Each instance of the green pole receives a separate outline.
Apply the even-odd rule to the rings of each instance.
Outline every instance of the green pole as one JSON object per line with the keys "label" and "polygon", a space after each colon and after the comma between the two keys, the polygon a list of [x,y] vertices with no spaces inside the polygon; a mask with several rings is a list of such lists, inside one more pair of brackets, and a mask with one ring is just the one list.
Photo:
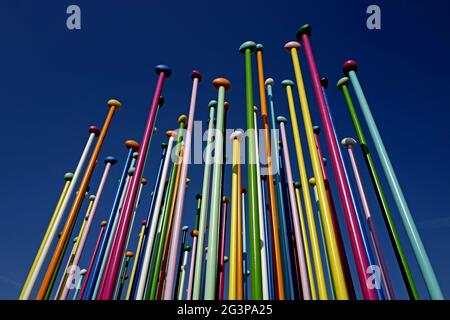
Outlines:
{"label": "green pole", "polygon": [[[255,134],[246,134],[248,185],[248,198],[249,220],[250,259],[251,289],[251,300],[262,300],[262,287],[261,266],[259,220],[257,187],[258,183],[256,156],[256,151]],[[256,44],[250,40],[242,44],[239,51],[245,55],[246,100],[246,112],[247,130],[252,132],[255,130],[254,125],[254,115],[253,117],[254,108],[252,74],[252,66],[251,57],[252,53],[256,48]]]}

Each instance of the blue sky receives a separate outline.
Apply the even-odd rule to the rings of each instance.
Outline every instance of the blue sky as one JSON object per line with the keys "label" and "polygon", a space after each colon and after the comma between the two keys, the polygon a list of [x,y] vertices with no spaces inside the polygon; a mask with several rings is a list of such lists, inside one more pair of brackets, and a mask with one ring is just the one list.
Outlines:
{"label": "blue sky", "polygon": [[[114,155],[120,161],[113,169],[98,210],[82,263],[86,265],[98,231],[99,222],[107,217],[126,152],[123,142],[127,139],[141,139],[156,80],[153,67],[163,62],[174,69],[164,88],[166,103],[157,120],[158,133],[152,142],[144,176],[149,180],[136,221],[145,217],[159,161],[160,143],[166,140],[162,132],[176,127],[178,115],[188,112],[191,87],[190,72],[195,68],[203,73],[195,119],[206,121],[208,117],[207,102],[218,94],[210,82],[218,76],[229,78],[233,86],[226,96],[230,104],[228,128],[245,128],[244,109],[245,104],[244,61],[238,50],[241,43],[249,39],[264,44],[265,74],[275,79],[274,95],[277,115],[288,115],[286,98],[280,82],[293,76],[290,58],[282,48],[285,42],[294,39],[297,28],[306,22],[313,26],[312,43],[320,74],[330,78],[328,94],[340,137],[355,136],[341,93],[333,86],[342,75],[341,65],[348,58],[356,59],[360,66],[359,76],[445,296],[450,297],[449,257],[450,223],[450,173],[446,165],[450,159],[447,92],[449,84],[450,24],[447,17],[450,6],[447,1],[346,1],[345,5],[340,1],[229,1],[220,3],[209,1],[105,1],[1,1],[0,3],[0,90],[3,112],[0,118],[0,132],[3,142],[0,162],[3,172],[0,188],[0,251],[2,255],[0,266],[0,299],[17,299],[63,185],[63,174],[74,169],[86,140],[88,125],[95,124],[100,126],[107,112],[106,101],[111,98],[118,98],[125,107],[116,114],[99,158]],[[365,169],[363,173],[385,253],[398,298],[406,295]],[[184,223],[191,225],[195,214],[195,196],[201,189],[203,166],[197,165],[189,168],[190,183],[185,204]],[[428,296],[395,206],[389,194],[388,200],[421,296]],[[365,26],[367,5],[376,3],[382,8],[382,30],[370,31]],[[81,7],[82,30],[70,32],[66,27],[66,7],[75,3]],[[305,58],[300,54],[314,123],[321,124]],[[225,168],[225,194],[230,194],[231,166]],[[96,191],[103,166],[99,166],[91,182],[92,191]],[[255,104],[260,102],[254,85]],[[357,155],[362,165],[363,160],[358,150]],[[292,140],[289,151],[294,151]]]}

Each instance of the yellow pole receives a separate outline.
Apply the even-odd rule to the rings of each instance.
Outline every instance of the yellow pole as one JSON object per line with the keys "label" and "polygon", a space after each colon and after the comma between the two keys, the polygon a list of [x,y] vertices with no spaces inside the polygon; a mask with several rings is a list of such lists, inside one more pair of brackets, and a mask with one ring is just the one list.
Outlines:
{"label": "yellow pole", "polygon": [[[333,225],[324,181],[321,169],[320,162],[314,136],[312,123],[302,75],[297,51],[300,47],[300,43],[292,41],[285,45],[285,49],[291,54],[300,102],[311,160],[318,193],[320,211],[323,224],[328,256],[332,272],[334,287],[336,290],[336,298],[339,300],[349,300],[344,275]],[[293,111],[292,86],[287,86],[286,88],[291,97],[292,109]],[[302,190],[308,189],[308,181],[306,177],[305,181],[301,180],[303,186]],[[322,269],[322,285],[326,288]],[[320,293],[323,289],[318,282],[319,290],[319,295],[322,297]]]}
{"label": "yellow pole", "polygon": [[132,284],[134,279],[137,267],[139,257],[141,253],[143,239],[145,232],[147,221],[143,220],[141,224],[142,225],[141,230],[139,234],[139,238],[137,247],[136,252],[135,258],[129,280],[130,280],[129,283],[126,295],[126,300],[129,300],[131,295]]}

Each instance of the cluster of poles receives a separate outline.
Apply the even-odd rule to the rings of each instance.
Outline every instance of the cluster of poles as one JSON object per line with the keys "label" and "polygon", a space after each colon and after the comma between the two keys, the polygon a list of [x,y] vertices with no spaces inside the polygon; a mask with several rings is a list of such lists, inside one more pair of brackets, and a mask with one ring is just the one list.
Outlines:
{"label": "cluster of poles", "polygon": [[[148,200],[142,191],[148,182],[143,176],[146,161],[153,158],[148,152],[159,110],[165,102],[162,96],[164,82],[172,73],[166,65],[156,65],[157,82],[141,142],[125,141],[127,152],[110,212],[96,229],[92,224],[111,169],[118,161],[113,157],[105,157],[100,183],[95,192],[90,192],[89,185],[95,169],[100,170],[98,158],[114,115],[122,107],[118,100],[108,100],[109,111],[102,128],[89,127],[89,136],[74,172],[65,174],[62,192],[20,295],[20,299],[127,300],[200,300],[291,299],[316,300],[337,299],[392,300],[397,296],[391,277],[393,265],[388,268],[373,215],[381,215],[403,284],[410,299],[421,299],[391,213],[395,208],[399,215],[429,295],[433,299],[444,299],[441,290],[358,78],[356,61],[348,60],[343,66],[344,77],[337,83],[355,130],[355,137],[340,137],[333,121],[332,109],[327,98],[328,80],[320,77],[310,41],[312,27],[305,25],[298,29],[295,41],[287,42],[284,47],[292,61],[294,79],[281,82],[289,110],[289,119],[277,114],[273,91],[274,79],[264,77],[263,46],[248,40],[239,49],[245,60],[245,98],[246,133],[237,129],[229,137],[232,146],[231,193],[226,197],[224,187],[225,131],[229,106],[224,97],[232,85],[226,78],[216,78],[212,83],[217,90],[217,99],[210,102],[202,187],[196,198],[195,222],[193,226],[182,226],[186,189],[189,183],[188,172],[198,87],[202,77],[198,71],[192,71],[192,90],[188,116],[183,115],[178,118],[178,130],[166,131],[167,142],[162,143],[159,168]],[[301,50],[308,67],[322,126],[314,126],[307,97],[299,55]],[[137,246],[129,248],[133,226],[138,225],[137,213],[140,202],[149,204],[148,215],[140,223]],[[88,236],[97,237],[92,252],[85,250]],[[368,129],[374,150],[369,150],[362,122]],[[79,267],[83,254],[91,257],[85,270]],[[371,207],[368,202],[369,193],[376,196],[379,206]],[[253,90],[259,88],[259,108],[255,106]],[[257,78],[254,85],[252,64],[255,58]],[[362,182],[363,171],[367,171],[371,181]],[[388,203],[386,194],[389,190],[395,203]],[[288,145],[288,130],[292,135],[294,146]],[[383,188],[380,177],[382,173],[389,189]],[[359,151],[365,162],[359,164],[356,155]],[[88,201],[86,212],[80,212],[84,201]],[[330,176],[334,176],[335,186],[332,193]],[[377,159],[381,167],[381,172],[374,167]],[[294,99],[295,88],[298,95],[299,106]],[[243,186],[245,171],[248,185]],[[330,158],[324,158],[325,147]],[[293,180],[296,172],[300,180]],[[358,101],[359,111],[353,102]]]}

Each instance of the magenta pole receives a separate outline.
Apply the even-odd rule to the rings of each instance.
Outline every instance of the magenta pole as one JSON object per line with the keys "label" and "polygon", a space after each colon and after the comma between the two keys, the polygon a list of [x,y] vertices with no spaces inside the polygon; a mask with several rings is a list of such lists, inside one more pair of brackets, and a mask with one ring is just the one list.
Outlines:
{"label": "magenta pole", "polygon": [[[177,272],[177,257],[179,249],[179,242],[181,227],[185,193],[187,184],[181,183],[178,189],[177,196],[177,200],[174,215],[174,219],[172,233],[172,239],[170,245],[170,253],[168,261],[168,265],[166,283],[166,287],[164,293],[164,300],[172,300],[174,296],[175,279]],[[201,75],[199,71],[195,70],[191,72],[193,81],[187,128],[185,140],[180,179],[180,181],[186,181],[188,172],[188,165],[190,157],[192,138],[192,132],[194,120],[198,85],[201,80]]]}
{"label": "magenta pole", "polygon": [[225,267],[225,251],[226,233],[227,211],[227,207],[229,200],[225,195],[222,200],[222,211],[221,215],[220,234],[219,257],[219,267],[218,290],[218,299],[222,300],[224,299]]}
{"label": "magenta pole", "polygon": [[302,42],[311,76],[317,102],[330,155],[330,158],[336,180],[341,203],[350,240],[352,251],[355,259],[355,263],[359,281],[363,297],[367,300],[377,300],[377,295],[376,290],[367,286],[368,275],[366,272],[369,266],[367,257],[365,252],[361,234],[358,228],[358,222],[354,206],[349,187],[346,180],[343,162],[339,155],[339,148],[335,139],[334,139],[331,120],[328,112],[321,85],[318,71],[311,47],[310,40],[311,29],[310,25],[303,25],[297,32],[297,40]]}
{"label": "magenta pole", "polygon": [[158,109],[158,104],[162,91],[164,80],[172,74],[170,68],[164,65],[159,65],[155,67],[155,72],[159,75],[158,80],[143,137],[141,141],[141,147],[136,164],[135,172],[131,179],[130,186],[125,199],[120,220],[117,230],[117,234],[111,252],[109,263],[107,265],[109,271],[106,277],[105,287],[98,299],[101,300],[112,300],[115,287],[118,276],[119,268],[124,247],[135,202],[144,167],[148,152],[150,139],[152,134],[155,120]]}

